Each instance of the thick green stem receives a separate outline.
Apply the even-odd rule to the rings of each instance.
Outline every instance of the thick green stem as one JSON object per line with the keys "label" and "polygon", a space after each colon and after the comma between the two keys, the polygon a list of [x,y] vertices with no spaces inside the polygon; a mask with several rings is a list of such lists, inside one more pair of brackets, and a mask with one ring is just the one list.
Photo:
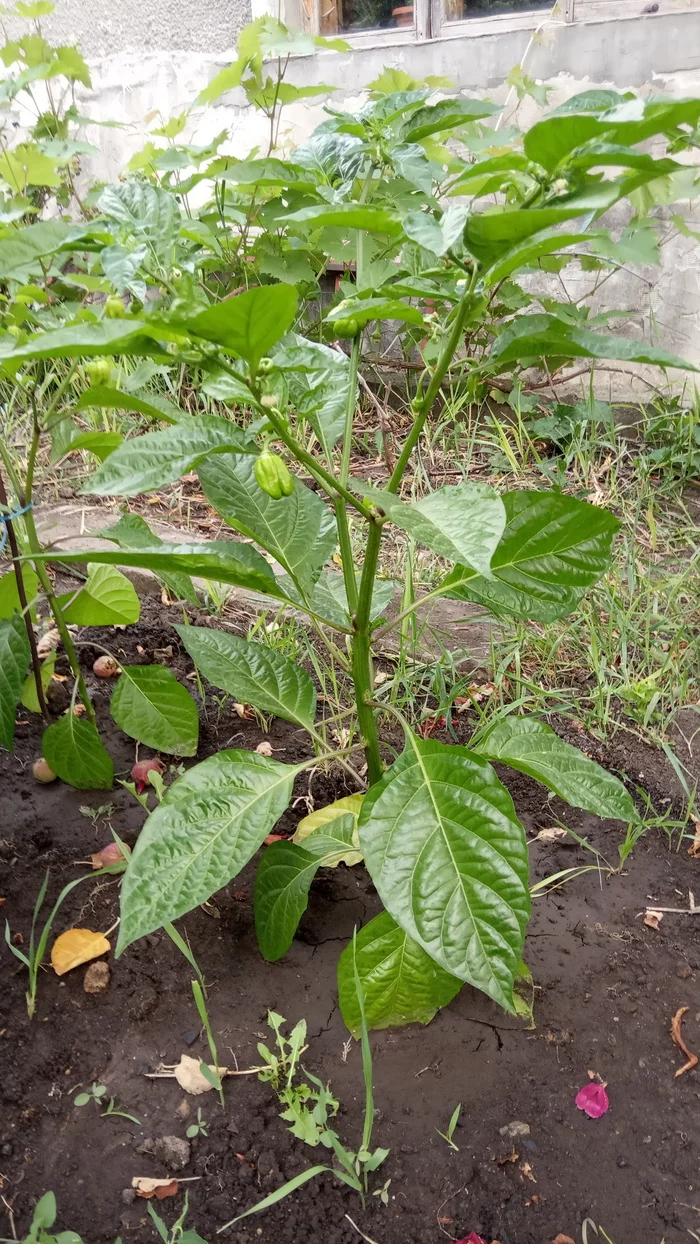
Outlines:
{"label": "thick green stem", "polygon": [[[17,541],[12,520],[5,518],[5,525],[9,542],[19,601],[25,624],[29,645],[38,703],[43,719],[47,724],[50,720],[42,680],[42,669],[36,643],[25,586]],[[7,512],[10,508],[3,478],[0,473],[0,503]]]}
{"label": "thick green stem", "polygon": [[373,687],[373,670],[371,652],[371,606],[380,548],[382,528],[380,523],[373,521],[370,525],[356,612],[354,616],[354,635],[352,647],[352,671],[359,725],[367,762],[369,785],[373,784],[381,778],[382,767],[375,715],[370,703]]}
{"label": "thick green stem", "polygon": [[[56,596],[45,563],[35,555],[33,564],[60,636],[80,693],[88,718],[92,724],[96,726],[96,716],[79,663],[76,649],[62,610]],[[31,507],[24,516],[25,527],[30,554],[39,555],[42,551]],[[32,501],[33,469],[28,474],[25,498],[20,498],[21,504],[28,504]],[[39,434],[36,428],[30,452],[30,464],[32,468],[36,458]]]}
{"label": "thick green stem", "polygon": [[[346,407],[339,480],[343,488],[347,486],[349,475],[352,444],[352,434],[356,400],[357,373],[361,342],[361,332],[353,338],[350,357],[348,399]],[[351,614],[355,613],[358,603],[358,597],[345,499],[339,496],[334,500],[342,567],[349,610]]]}
{"label": "thick green stem", "polygon": [[465,324],[470,308],[473,289],[476,283],[476,266],[471,281],[456,309],[455,317],[450,334],[444,346],[436,367],[425,393],[414,404],[414,422],[386,488],[388,492],[396,493],[404,472],[444,378],[462,338]]}

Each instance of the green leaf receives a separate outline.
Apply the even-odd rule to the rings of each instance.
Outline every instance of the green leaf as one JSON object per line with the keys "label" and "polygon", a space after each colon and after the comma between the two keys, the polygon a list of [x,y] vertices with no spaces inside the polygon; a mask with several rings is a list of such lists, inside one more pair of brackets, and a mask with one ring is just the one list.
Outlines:
{"label": "green leaf", "polygon": [[128,290],[133,291],[137,297],[143,299],[146,295],[146,286],[143,279],[137,281],[136,277],[147,254],[147,245],[140,246],[132,251],[128,251],[122,246],[116,244],[102,249],[100,256],[103,272],[120,296]]}
{"label": "green leaf", "polygon": [[197,108],[206,105],[216,100],[223,94],[238,87],[245,67],[243,62],[238,60],[230,66],[220,71],[212,80],[207,87],[200,92],[195,102]]}
{"label": "green leaf", "polygon": [[24,621],[19,613],[13,613],[10,617],[0,620],[0,743],[11,751],[14,739],[16,708],[21,696],[27,670],[31,657],[29,642]]}
{"label": "green leaf", "polygon": [[[154,328],[147,323],[128,318],[117,320],[104,320],[99,323],[79,322],[54,331],[38,333],[17,347],[13,338],[0,342],[0,362],[31,359],[81,357],[100,357],[106,355],[142,355],[156,358],[165,363],[171,363],[171,357],[156,338]],[[165,341],[167,335],[164,326],[158,325],[158,332]]]}
{"label": "green leaf", "polygon": [[162,189],[140,181],[133,181],[106,186],[99,198],[98,207],[103,214],[115,220],[123,226],[128,235],[140,239],[153,248],[159,256],[164,256],[177,235],[181,221],[180,208],[174,195]]}
{"label": "green leaf", "polygon": [[350,386],[350,363],[346,355],[325,345],[311,341],[291,332],[274,352],[273,361],[282,371],[288,386],[289,398],[297,413],[311,424],[327,456],[343,430]]}
{"label": "green leaf", "polygon": [[144,414],[172,424],[178,423],[189,418],[188,414],[157,394],[140,395],[128,393],[106,386],[92,386],[81,394],[75,406],[76,410],[95,408],[106,409],[117,409]]}
{"label": "green leaf", "polygon": [[341,203],[333,205],[323,204],[301,209],[280,218],[284,224],[308,224],[315,228],[330,226],[339,226],[351,229],[359,229],[392,237],[400,235],[402,228],[398,214],[386,208],[375,205],[365,205],[354,203]]}
{"label": "green leaf", "polygon": [[198,716],[196,704],[189,693],[178,681],[168,668],[158,665],[122,666],[120,677],[111,698],[110,709],[114,721],[127,735],[152,748],[170,754],[188,756],[196,753],[198,740]]}
{"label": "green leaf", "polygon": [[336,321],[351,317],[357,320],[359,327],[364,327],[369,321],[394,320],[423,325],[424,317],[420,310],[416,307],[397,299],[379,298],[360,298],[345,300],[330,311],[325,321],[332,324]]}
{"label": "green leaf", "polygon": [[[311,600],[311,608],[329,621],[346,628],[350,628],[351,622],[343,574],[324,567],[314,588]],[[375,621],[384,611],[393,599],[396,586],[395,581],[376,579],[374,583],[370,616],[370,622]],[[360,572],[356,572],[356,578],[359,587]]]}
{"label": "green leaf", "polygon": [[166,429],[146,433],[127,441],[114,452],[84,486],[80,492],[95,495],[135,496],[175,481],[192,469],[208,454],[227,452],[257,454],[257,448],[246,439],[246,434],[229,420],[211,415],[200,415],[196,417],[183,418],[179,423]]}
{"label": "green leaf", "polygon": [[606,510],[557,492],[514,491],[503,494],[507,527],[491,561],[492,580],[487,581],[466,567],[456,567],[446,578],[444,586],[450,585],[449,597],[474,601],[485,606],[495,615],[551,621],[571,613],[583,594],[604,574],[610,563],[613,538],[619,527],[619,521]]}
{"label": "green leaf", "polygon": [[594,116],[582,114],[550,116],[534,124],[526,133],[523,140],[524,150],[527,158],[539,164],[550,172],[575,149],[592,140],[603,138],[607,128]]}
{"label": "green leaf", "polygon": [[[36,713],[41,713],[34,674],[32,670],[24,682],[21,698],[22,705],[29,711]],[[45,692],[53,676],[56,660],[56,653],[52,652],[41,664],[41,685]]]}
{"label": "green leaf", "polygon": [[294,320],[297,306],[297,293],[293,286],[279,282],[279,284],[259,286],[244,293],[218,303],[186,321],[188,331],[207,340],[215,342],[248,362],[255,369],[259,361],[290,328]]}
{"label": "green leaf", "polygon": [[112,787],[114,773],[112,760],[105,748],[96,727],[89,721],[69,712],[45,730],[42,739],[42,752],[49,766],[62,780],[79,790],[108,789]]}
{"label": "green leaf", "polygon": [[433,105],[427,105],[413,114],[406,126],[405,138],[410,143],[415,143],[433,134],[447,132],[500,111],[500,107],[487,101],[458,97],[443,100]]}
{"label": "green leaf", "polygon": [[305,167],[277,158],[268,158],[240,161],[229,166],[220,176],[220,180],[247,186],[272,186],[293,187],[297,189],[316,189],[316,182]]}
{"label": "green leaf", "polygon": [[503,365],[524,358],[572,358],[613,359],[695,371],[700,369],[691,363],[663,349],[623,337],[596,333],[588,329],[568,324],[552,315],[538,314],[523,316],[505,327],[498,335],[492,347],[491,358]]}
{"label": "green leaf", "polygon": [[485,484],[464,482],[439,488],[420,500],[409,504],[389,493],[359,481],[353,481],[355,489],[383,510],[391,521],[440,556],[454,562],[466,563],[486,577],[490,577],[491,559],[505,527],[505,513],[502,502],[493,488]]}
{"label": "green leaf", "polygon": [[272,843],[262,855],[256,874],[254,897],[255,924],[258,943],[265,959],[272,963],[283,956],[291,945],[300,920],[307,906],[309,888],[319,867],[335,867],[352,846],[354,819],[351,815],[333,819],[326,830],[320,828],[307,837],[302,848],[289,840]]}
{"label": "green leaf", "polygon": [[346,837],[349,829],[353,849],[348,851],[344,849],[332,862],[326,861],[324,866],[333,867],[342,862],[349,866],[359,863],[362,859],[357,836],[357,823],[364,795],[356,794],[350,796],[346,796],[309,814],[298,823],[293,840],[298,845],[308,845],[308,839],[318,833],[332,837]]}
{"label": "green leaf", "polygon": [[7,236],[0,238],[0,279],[4,279],[27,268],[36,268],[40,271],[38,260],[52,256],[73,242],[77,242],[93,227],[75,225],[58,218],[14,230]]}
{"label": "green leaf", "polygon": [[635,822],[639,820],[632,798],[619,780],[573,746],[561,740],[549,726],[536,719],[510,716],[496,724],[472,749],[488,760],[505,764],[538,780],[568,803],[598,816]]}
{"label": "green leaf", "polygon": [[199,671],[211,684],[245,703],[249,703],[264,713],[270,713],[309,729],[313,728],[315,718],[316,694],[312,680],[302,668],[271,648],[216,629],[176,624],[175,629]]}
{"label": "green leaf", "polygon": [[0,158],[0,175],[13,189],[17,193],[23,193],[26,186],[58,187],[62,184],[56,161],[43,153],[35,143],[22,143],[11,149],[5,149]]}
{"label": "green leaf", "polygon": [[525,931],[530,911],[527,844],[511,798],[489,764],[462,747],[421,739],[407,733],[405,751],[365,796],[359,822],[360,844],[370,873],[385,907],[401,927],[447,972],[479,988],[512,1013],[513,982],[521,959]]}
{"label": "green leaf", "polygon": [[177,545],[161,544],[149,549],[127,550],[89,550],[69,552],[53,550],[36,556],[37,560],[60,562],[65,564],[90,563],[143,567],[161,573],[179,572],[230,584],[280,598],[284,595],[276,582],[273,571],[263,557],[250,545],[233,541],[213,541],[202,545]]}
{"label": "green leaf", "polygon": [[124,442],[123,436],[117,432],[107,432],[91,431],[81,433],[71,438],[63,453],[59,453],[57,460],[67,454],[82,450],[93,453],[101,463]]}
{"label": "green leaf", "polygon": [[282,764],[248,751],[222,751],[197,765],[168,788],[161,804],[148,818],[137,841],[122,884],[121,923],[117,955],[137,939],[182,916],[206,900],[236,876],[261,845],[288,804],[299,767]]}
{"label": "green leaf", "polygon": [[[15,611],[20,611],[22,607],[19,598],[14,570],[9,570],[0,579],[0,619],[10,618]],[[33,569],[24,562],[22,568],[22,574],[27,602],[31,603],[35,600],[38,593],[38,579]]]}
{"label": "green leaf", "polygon": [[59,604],[63,609],[66,622],[83,626],[125,625],[137,622],[140,616],[140,603],[133,585],[116,567],[107,565],[90,566],[86,583],[78,593],[69,592],[59,597]]}
{"label": "green leaf", "polygon": [[256,400],[252,392],[245,383],[223,371],[214,371],[207,374],[201,385],[201,391],[219,401],[231,404],[252,407],[256,406]]}
{"label": "green leaf", "polygon": [[303,595],[310,594],[324,564],[334,551],[337,541],[335,517],[322,500],[295,477],[293,495],[275,500],[262,491],[255,478],[253,461],[250,457],[218,456],[206,460],[199,468],[200,483],[209,503],[233,527],[245,536],[254,540],[271,554],[298,585]]}
{"label": "green leaf", "polygon": [[556,231],[545,231],[537,236],[534,241],[529,241],[524,245],[518,245],[501,256],[484,275],[485,282],[491,287],[499,283],[517,270],[538,265],[540,258],[558,251],[565,251],[569,246],[594,244],[601,235],[597,232],[563,233]]}
{"label": "green leaf", "polygon": [[[119,521],[112,526],[95,533],[103,538],[111,541],[124,550],[152,549],[163,546],[163,542],[140,515],[125,512],[120,517]],[[173,597],[177,599],[186,600],[195,605],[199,602],[190,575],[161,571],[159,576]]]}
{"label": "green leaf", "polygon": [[[414,1022],[428,1024],[439,1009],[449,1003],[461,989],[463,982],[440,967],[394,920],[388,912],[382,912],[356,933],[356,962],[364,998],[367,1025],[370,1030],[401,1026]],[[340,1007],[344,1022],[354,1036],[358,1036],[361,1030],[361,1017],[353,969],[353,942],[343,950],[338,963],[338,986]]]}

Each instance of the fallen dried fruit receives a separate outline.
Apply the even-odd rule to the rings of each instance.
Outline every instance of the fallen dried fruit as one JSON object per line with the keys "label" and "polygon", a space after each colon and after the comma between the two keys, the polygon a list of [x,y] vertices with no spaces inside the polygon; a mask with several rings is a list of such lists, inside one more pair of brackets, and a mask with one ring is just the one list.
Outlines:
{"label": "fallen dried fruit", "polygon": [[678,1009],[671,1022],[671,1035],[672,1039],[685,1055],[688,1061],[680,1068],[675,1071],[674,1078],[677,1078],[693,1068],[697,1065],[699,1060],[698,1055],[691,1053],[685,1043],[682,1036],[682,1026],[683,1018],[689,1009],[687,1006]]}
{"label": "fallen dried fruit", "polygon": [[35,779],[40,783],[45,784],[53,782],[57,776],[49,766],[44,758],[40,757],[33,763],[32,770]]}
{"label": "fallen dried fruit", "polygon": [[255,751],[258,754],[263,756],[270,757],[273,755],[273,749],[271,745],[268,741],[264,740],[256,746]]}
{"label": "fallen dried fruit", "polygon": [[129,850],[125,845],[122,850],[122,846],[116,842],[111,842],[104,847],[98,852],[93,853],[91,856],[92,865],[93,869],[99,869],[113,865],[126,862]]}
{"label": "fallen dried fruit", "polygon": [[695,832],[693,842],[688,849],[688,854],[694,858],[700,858],[700,818],[692,814],[691,815],[691,820],[693,821],[695,828]]}
{"label": "fallen dried fruit", "polygon": [[663,918],[663,913],[653,909],[647,909],[645,913],[643,923],[654,930],[658,931],[660,923]]}
{"label": "fallen dried fruit", "polygon": [[558,842],[568,840],[570,845],[575,846],[576,844],[575,840],[569,838],[567,831],[560,827],[555,827],[542,828],[535,836],[533,840],[548,843]]}
{"label": "fallen dried fruit", "polygon": [[176,1195],[178,1191],[178,1181],[174,1179],[158,1179],[146,1177],[132,1177],[132,1188],[136,1189],[136,1196],[151,1200],[154,1196],[160,1200]]}
{"label": "fallen dried fruit", "polygon": [[590,1118],[599,1118],[609,1110],[609,1101],[605,1083],[593,1080],[580,1090],[576,1097],[575,1102],[577,1108],[585,1112]]}
{"label": "fallen dried fruit", "polygon": [[165,769],[164,765],[158,758],[152,758],[138,762],[132,767],[131,776],[136,785],[137,794],[141,794],[147,785],[151,785],[150,773],[155,772],[161,776]]}
{"label": "fallen dried fruit", "polygon": [[76,967],[97,958],[103,954],[110,951],[110,943],[102,934],[88,929],[74,928],[68,930],[59,936],[54,943],[51,953],[51,963],[57,975],[61,976]]}
{"label": "fallen dried fruit", "polygon": [[[200,1069],[200,1060],[187,1055],[183,1054],[179,1064],[175,1066],[174,1075],[177,1082],[185,1091],[193,1095],[198,1095],[212,1090],[214,1086],[202,1073]],[[218,1067],[218,1073],[220,1077],[226,1075],[228,1068]],[[217,1070],[213,1065],[207,1065],[214,1076]]]}
{"label": "fallen dried fruit", "polygon": [[93,664],[93,672],[97,677],[105,679],[114,677],[119,674],[119,666],[116,660],[112,656],[104,654],[98,657]]}

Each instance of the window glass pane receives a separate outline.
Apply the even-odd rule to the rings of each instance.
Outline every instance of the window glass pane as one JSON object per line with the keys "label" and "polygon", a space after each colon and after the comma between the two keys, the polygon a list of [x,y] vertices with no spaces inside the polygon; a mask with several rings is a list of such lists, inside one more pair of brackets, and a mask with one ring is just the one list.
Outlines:
{"label": "window glass pane", "polygon": [[375,29],[410,28],[414,26],[414,5],[406,0],[320,0],[321,33],[325,35]]}
{"label": "window glass pane", "polygon": [[535,10],[541,10],[547,7],[541,0],[445,0],[444,18],[446,22],[462,20],[473,17],[481,17],[495,14]]}

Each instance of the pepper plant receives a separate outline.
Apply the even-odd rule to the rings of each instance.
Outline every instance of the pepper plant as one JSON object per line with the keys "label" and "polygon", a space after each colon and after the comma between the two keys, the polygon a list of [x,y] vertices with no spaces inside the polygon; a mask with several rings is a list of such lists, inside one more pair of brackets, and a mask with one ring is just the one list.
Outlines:
{"label": "pepper plant", "polygon": [[[90,574],[119,565],[151,568],[185,597],[195,577],[230,584],[305,615],[351,688],[368,787],[310,815],[291,841],[275,841],[260,856],[255,889],[255,920],[261,951],[272,961],[289,948],[318,868],[363,859],[385,908],[357,936],[356,962],[371,1028],[429,1019],[468,981],[510,1011],[518,1010],[517,983],[528,975],[521,957],[530,908],[526,841],[510,795],[492,767],[494,761],[526,773],[577,808],[631,822],[638,816],[624,785],[536,719],[513,715],[477,733],[466,748],[420,737],[374,686],[375,644],[421,604],[384,617],[394,587],[381,577],[382,536],[390,524],[439,558],[445,572],[430,596],[480,603],[496,616],[548,622],[571,612],[608,566],[618,521],[607,511],[559,491],[505,491],[465,478],[413,501],[401,496],[414,451],[448,383],[476,399],[500,380],[520,383],[535,366],[555,381],[572,362],[616,359],[665,367],[687,366],[660,347],[598,330],[585,304],[547,301],[528,290],[528,274],[575,262],[592,269],[620,265],[655,228],[646,217],[658,186],[686,195],[695,175],[672,157],[695,144],[700,100],[648,101],[597,89],[575,97],[521,134],[490,131],[495,105],[471,98],[434,99],[434,83],[399,82],[386,70],[357,115],[335,110],[292,155],[227,162],[223,190],[196,215],[182,216],[177,189],[156,176],[104,190],[90,241],[99,256],[99,225],[125,254],[121,315],[94,305],[50,330],[0,341],[3,369],[24,381],[63,361],[111,359],[122,377],[180,368],[201,402],[195,414],[147,393],[97,385],[83,393],[78,408],[134,410],[170,426],[144,432],[139,424],[115,447],[100,445],[101,465],[83,488],[89,495],[133,498],[166,486],[195,469],[208,503],[241,539],[170,546],[156,539],[142,519],[128,513],[105,534],[116,548],[67,552],[30,547],[28,557],[40,575],[47,562],[90,565]],[[268,647],[215,628],[183,624],[175,628],[202,679],[307,733],[311,758],[295,765],[234,748],[206,758],[174,782],[146,821],[124,876],[118,951],[209,899],[257,853],[290,801],[294,780],[313,764],[352,763],[355,747],[332,753],[325,745],[315,684],[305,669]],[[352,478],[352,451],[359,378],[371,326],[389,323],[423,367],[410,399],[411,425],[390,476],[381,486]],[[338,969],[342,1012],[353,1031],[361,1027],[352,958],[345,950]],[[316,280],[332,257],[347,263],[339,298],[319,317]],[[2,670],[10,701],[29,660],[6,629]],[[222,288],[222,260],[233,249],[251,288]],[[624,203],[628,221],[621,236],[612,234],[604,213]],[[639,149],[651,136],[667,140],[661,156]]]}

